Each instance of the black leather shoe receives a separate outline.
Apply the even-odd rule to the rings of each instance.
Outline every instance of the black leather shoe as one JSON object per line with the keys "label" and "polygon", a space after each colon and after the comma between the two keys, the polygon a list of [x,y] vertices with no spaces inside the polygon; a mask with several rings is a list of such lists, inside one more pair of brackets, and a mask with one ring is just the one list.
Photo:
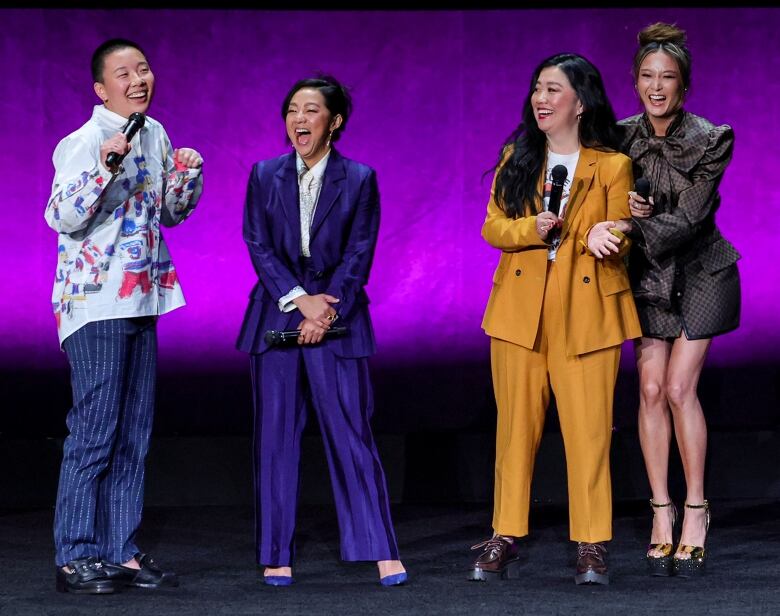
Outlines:
{"label": "black leather shoe", "polygon": [[118,584],[125,586],[152,589],[164,587],[176,587],[180,584],[175,573],[170,571],[164,571],[158,567],[150,555],[146,554],[139,554],[135,557],[140,565],[140,570],[113,563],[104,562],[103,566],[108,576]]}
{"label": "black leather shoe", "polygon": [[107,573],[101,561],[93,557],[72,560],[67,563],[70,572],[66,573],[61,566],[56,568],[56,591],[78,594],[110,594],[118,590],[117,586]]}

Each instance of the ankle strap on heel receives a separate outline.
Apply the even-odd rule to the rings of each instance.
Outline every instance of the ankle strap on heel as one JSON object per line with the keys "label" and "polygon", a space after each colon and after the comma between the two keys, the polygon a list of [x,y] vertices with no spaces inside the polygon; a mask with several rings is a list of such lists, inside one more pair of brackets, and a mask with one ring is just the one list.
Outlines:
{"label": "ankle strap on heel", "polygon": [[708,531],[709,529],[711,518],[710,510],[708,500],[705,499],[701,504],[692,505],[686,502],[685,503],[685,508],[694,509],[704,509],[705,513],[705,530]]}
{"label": "ankle strap on heel", "polygon": [[656,508],[661,508],[668,507],[672,505],[671,501],[664,503],[655,503],[651,498],[649,501],[651,507]]}

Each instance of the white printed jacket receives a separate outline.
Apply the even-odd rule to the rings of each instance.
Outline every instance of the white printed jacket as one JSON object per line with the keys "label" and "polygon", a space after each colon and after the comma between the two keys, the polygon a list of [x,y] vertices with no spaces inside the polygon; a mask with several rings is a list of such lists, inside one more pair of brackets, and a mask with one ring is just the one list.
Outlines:
{"label": "white printed jacket", "polygon": [[191,214],[202,192],[201,169],[176,169],[171,143],[161,124],[147,116],[145,124],[131,141],[132,148],[123,161],[118,173],[114,176],[99,163],[100,144],[124,127],[126,119],[98,104],[88,122],[60,141],[53,154],[55,173],[51,194],[45,213],[47,224],[58,233],[58,254],[52,302],[60,344],[72,333],[88,322],[116,318],[161,315],[185,304],[174,266],[160,231],[160,225],[176,226]]}

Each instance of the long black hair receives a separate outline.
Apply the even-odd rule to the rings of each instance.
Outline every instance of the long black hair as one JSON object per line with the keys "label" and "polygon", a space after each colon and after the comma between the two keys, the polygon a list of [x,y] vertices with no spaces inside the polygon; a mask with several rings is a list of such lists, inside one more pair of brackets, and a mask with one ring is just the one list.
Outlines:
{"label": "long black hair", "polygon": [[[542,196],[539,192],[537,185],[546,157],[546,135],[538,128],[531,102],[531,98],[542,70],[549,67],[558,67],[567,77],[583,108],[579,123],[579,141],[583,146],[608,151],[618,151],[621,141],[622,133],[616,122],[616,117],[606,94],[602,78],[597,68],[584,57],[573,53],[565,53],[555,55],[542,61],[534,71],[523,107],[522,122],[508,138],[502,147],[496,167],[497,171],[495,194],[496,202],[510,218],[537,213],[542,210]],[[512,153],[503,165],[507,149],[513,146]]]}

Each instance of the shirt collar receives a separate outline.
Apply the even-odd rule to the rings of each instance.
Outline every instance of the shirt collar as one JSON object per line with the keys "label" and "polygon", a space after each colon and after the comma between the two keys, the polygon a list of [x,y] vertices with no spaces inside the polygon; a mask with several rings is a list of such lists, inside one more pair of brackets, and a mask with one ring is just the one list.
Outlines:
{"label": "shirt collar", "polygon": [[[127,124],[128,119],[108,109],[103,105],[94,105],[92,118],[100,125],[106,128],[119,131]],[[149,118],[147,115],[146,117],[147,121]]]}
{"label": "shirt collar", "polygon": [[320,182],[325,172],[330,154],[332,150],[330,148],[327,153],[310,169],[307,169],[306,165],[300,155],[296,151],[296,166],[299,179],[307,172],[310,173],[315,181]]}

